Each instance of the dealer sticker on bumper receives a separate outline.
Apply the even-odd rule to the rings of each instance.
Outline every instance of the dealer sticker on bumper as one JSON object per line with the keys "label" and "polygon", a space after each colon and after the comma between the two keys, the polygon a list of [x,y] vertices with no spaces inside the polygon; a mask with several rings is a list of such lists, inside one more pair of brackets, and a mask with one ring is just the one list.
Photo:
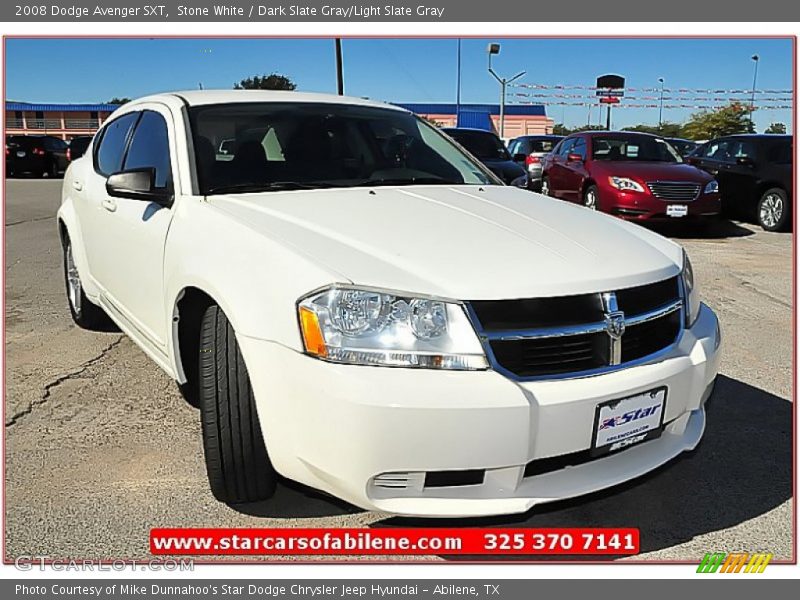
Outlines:
{"label": "dealer sticker on bumper", "polygon": [[660,435],[663,423],[665,402],[667,389],[662,387],[657,389],[623,399],[606,402],[597,407],[594,439],[592,448],[593,454],[601,454],[615,451]]}
{"label": "dealer sticker on bumper", "polygon": [[667,216],[672,217],[683,217],[687,216],[688,212],[688,205],[681,205],[675,204],[673,205],[668,205],[666,208],[666,212]]}

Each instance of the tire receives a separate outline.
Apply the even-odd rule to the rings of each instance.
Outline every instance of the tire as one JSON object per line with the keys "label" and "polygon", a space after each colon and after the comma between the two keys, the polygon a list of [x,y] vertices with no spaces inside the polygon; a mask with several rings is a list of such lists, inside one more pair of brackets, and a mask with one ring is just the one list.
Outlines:
{"label": "tire", "polygon": [[599,210],[599,201],[598,190],[597,186],[592,184],[588,186],[584,192],[583,197],[583,202],[584,206],[593,210]]}
{"label": "tire", "polygon": [[208,478],[212,493],[221,502],[234,504],[264,500],[275,494],[277,475],[271,464],[262,435],[249,376],[232,327],[225,315],[217,305],[210,305],[202,315],[199,358],[200,404],[204,452]]}
{"label": "tire", "polygon": [[63,256],[64,274],[66,293],[71,316],[75,324],[84,329],[96,331],[109,331],[113,326],[111,320],[102,308],[92,303],[85,295],[77,268],[74,261],[71,242],[69,238],[65,236],[63,248]]}
{"label": "tire", "polygon": [[539,191],[542,195],[549,196],[551,195],[549,181],[548,177],[543,176],[539,187]]}
{"label": "tire", "polygon": [[785,231],[788,227],[791,216],[791,212],[786,192],[780,188],[770,188],[765,191],[760,198],[757,204],[756,213],[757,223],[766,231],[774,232],[781,231]]}

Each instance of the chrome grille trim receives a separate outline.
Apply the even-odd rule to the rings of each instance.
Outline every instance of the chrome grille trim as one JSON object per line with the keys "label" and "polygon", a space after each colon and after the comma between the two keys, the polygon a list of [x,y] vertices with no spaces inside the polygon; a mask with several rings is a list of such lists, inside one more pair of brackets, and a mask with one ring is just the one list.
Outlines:
{"label": "chrome grille trim", "polygon": [[666,356],[677,346],[684,332],[686,301],[682,278],[678,275],[678,299],[649,311],[625,317],[625,327],[631,327],[667,317],[677,312],[679,316],[679,324],[676,336],[672,342],[656,352],[630,360],[586,370],[540,375],[519,376],[498,362],[491,345],[494,341],[514,341],[544,338],[562,338],[575,335],[599,333],[607,330],[607,322],[597,322],[565,327],[488,331],[484,329],[470,301],[464,304],[467,314],[483,346],[491,369],[515,381],[525,382],[530,381],[544,381],[585,378],[614,372],[622,369],[650,363]]}
{"label": "chrome grille trim", "polygon": [[[505,340],[519,340],[528,339],[551,338],[604,332],[608,328],[605,321],[579,325],[570,327],[525,329],[512,331],[487,331],[479,330],[479,335],[490,341]],[[631,326],[663,317],[682,308],[683,300],[677,300],[650,311],[625,318],[625,326]]]}
{"label": "chrome grille trim", "polygon": [[702,185],[698,183],[685,181],[653,181],[646,184],[652,195],[659,199],[670,201],[678,201],[687,202],[695,200],[699,197],[701,191]]}

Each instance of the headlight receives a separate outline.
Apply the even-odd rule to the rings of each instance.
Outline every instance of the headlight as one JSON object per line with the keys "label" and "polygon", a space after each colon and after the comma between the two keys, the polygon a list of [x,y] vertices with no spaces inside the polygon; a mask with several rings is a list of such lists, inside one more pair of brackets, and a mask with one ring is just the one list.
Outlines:
{"label": "headlight", "polygon": [[610,185],[621,191],[632,191],[643,192],[644,190],[642,186],[637,182],[629,178],[612,176],[608,178],[608,180]]}
{"label": "headlight", "polygon": [[306,352],[312,356],[334,362],[365,365],[395,366],[458,370],[475,370],[489,368],[484,351],[462,305],[437,299],[405,295],[386,291],[335,286],[304,298],[298,304],[299,322]]}
{"label": "headlight", "polygon": [[686,327],[689,328],[693,326],[699,314],[700,308],[700,302],[699,293],[697,288],[691,263],[688,256],[684,250],[683,257],[683,269],[681,274],[682,278],[685,298],[685,303]]}
{"label": "headlight", "polygon": [[716,180],[712,180],[705,186],[704,190],[704,194],[709,194],[718,193],[719,189],[718,183]]}

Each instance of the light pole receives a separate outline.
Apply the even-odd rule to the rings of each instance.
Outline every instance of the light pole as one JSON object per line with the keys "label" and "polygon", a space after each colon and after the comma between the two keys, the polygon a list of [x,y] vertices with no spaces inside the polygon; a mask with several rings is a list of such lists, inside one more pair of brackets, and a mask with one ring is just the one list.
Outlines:
{"label": "light pole", "polygon": [[658,122],[659,132],[661,131],[662,123],[663,106],[664,92],[664,78],[660,77],[658,80],[661,85],[660,93],[659,114],[659,120]]}
{"label": "light pole", "polygon": [[750,116],[750,125],[752,130],[755,131],[754,123],[753,118],[753,113],[755,109],[754,103],[757,80],[758,66],[760,58],[758,54],[753,54],[750,59],[754,61],[754,68],[753,83],[751,95]]}
{"label": "light pole", "polygon": [[461,101],[461,38],[458,38],[457,43],[457,84],[456,107],[456,128],[459,124],[459,120]]}
{"label": "light pole", "polygon": [[499,135],[502,140],[504,137],[505,99],[506,95],[506,86],[516,80],[525,75],[527,71],[523,71],[508,79],[500,77],[492,68],[492,55],[499,54],[500,50],[500,43],[490,43],[487,48],[488,58],[488,72],[497,80],[500,85],[500,115],[499,113],[500,127]]}

